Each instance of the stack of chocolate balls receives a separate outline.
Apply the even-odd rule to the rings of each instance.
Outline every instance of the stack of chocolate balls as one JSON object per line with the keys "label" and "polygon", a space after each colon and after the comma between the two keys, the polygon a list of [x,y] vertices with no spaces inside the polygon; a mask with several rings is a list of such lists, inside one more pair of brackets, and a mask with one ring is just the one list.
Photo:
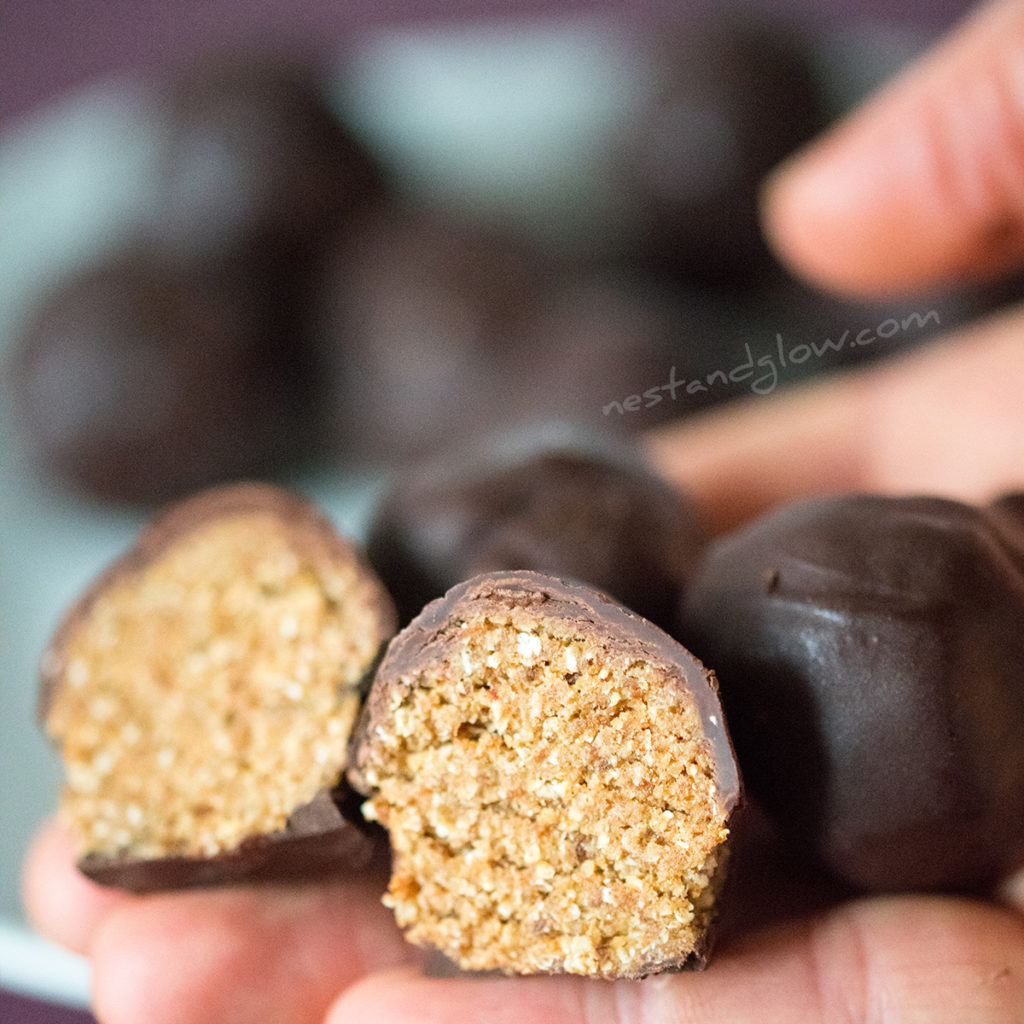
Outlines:
{"label": "stack of chocolate balls", "polygon": [[365,555],[304,500],[266,485],[237,485],[201,493],[160,516],[70,611],[44,658],[40,714],[67,767],[62,813],[79,838],[81,869],[97,881],[138,891],[364,869],[389,839],[393,872],[385,899],[411,940],[440,952],[461,969],[631,977],[705,964],[732,891],[729,866],[751,804],[767,814],[786,851],[787,889],[827,877],[832,897],[843,892],[986,891],[1024,862],[1024,497],[1012,494],[984,508],[939,498],[856,495],[809,500],[777,509],[710,543],[687,501],[616,442],[550,435],[451,453],[443,471],[400,478],[380,502]]}
{"label": "stack of chocolate balls", "polygon": [[[604,190],[620,199],[614,219],[592,250],[551,230],[545,246],[504,224],[482,223],[464,211],[428,208],[396,187],[403,169],[385,165],[335,112],[316,67],[276,58],[211,57],[153,83],[159,140],[152,215],[120,250],[59,284],[24,326],[10,375],[21,434],[45,467],[85,492],[118,501],[154,503],[218,481],[279,474],[298,464],[398,466],[438,454],[453,442],[555,416],[630,433],[746,393],[728,371],[756,358],[774,370],[771,385],[920,340],[976,308],[952,296],[909,301],[897,314],[826,300],[788,282],[759,236],[758,185],[777,162],[817,131],[829,116],[805,34],[769,20],[690,17],[629,34],[638,55],[639,98],[596,162]],[[916,313],[912,328],[873,346],[839,344],[839,335]],[[808,340],[822,349],[822,359],[786,359],[786,351],[809,352]]]}

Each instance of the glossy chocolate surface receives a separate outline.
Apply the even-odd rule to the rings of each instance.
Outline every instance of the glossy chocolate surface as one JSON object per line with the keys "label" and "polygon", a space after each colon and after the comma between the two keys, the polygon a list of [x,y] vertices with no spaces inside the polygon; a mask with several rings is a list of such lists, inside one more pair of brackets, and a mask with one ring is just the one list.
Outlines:
{"label": "glossy chocolate surface", "polygon": [[491,439],[490,443],[464,449],[399,478],[380,504],[371,527],[367,551],[399,606],[401,619],[406,622],[428,602],[462,580],[486,571],[528,569],[581,580],[609,593],[635,611],[667,628],[674,620],[679,594],[696,564],[705,538],[692,506],[678,491],[654,475],[633,448],[602,445],[582,434],[576,439],[545,439],[541,432],[535,440]]}
{"label": "glossy chocolate surface", "polygon": [[771,810],[780,829],[843,880],[866,890],[971,889],[988,884],[1024,861],[1024,537],[1012,498],[989,510],[936,498],[849,496],[806,501],[779,509],[712,545],[684,600],[680,638],[717,671],[737,751],[752,794]]}

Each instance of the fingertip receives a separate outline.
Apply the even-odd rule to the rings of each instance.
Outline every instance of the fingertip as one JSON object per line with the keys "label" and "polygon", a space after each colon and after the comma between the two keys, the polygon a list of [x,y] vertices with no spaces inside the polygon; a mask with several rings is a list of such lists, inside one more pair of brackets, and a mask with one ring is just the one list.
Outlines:
{"label": "fingertip", "polygon": [[773,173],[763,187],[761,212],[764,235],[781,260],[811,282],[841,294],[860,297],[887,297],[957,282],[976,282],[1005,272],[1024,261],[1024,172],[1021,125],[1024,97],[1017,85],[1017,70],[1024,47],[1024,8],[1007,0],[982,6],[945,40],[861,107]]}
{"label": "fingertip", "polygon": [[857,217],[858,208],[864,205],[865,179],[858,172],[858,139],[847,145],[834,135],[828,135],[790,157],[772,172],[762,184],[760,199],[760,214],[763,234],[778,259],[800,277],[817,286],[838,294],[853,296],[874,295],[879,289],[869,222]]}
{"label": "fingertip", "polygon": [[378,1024],[412,1024],[428,1018],[433,1011],[430,998],[424,1006],[420,982],[424,980],[418,969],[405,968],[373,974],[352,985],[333,1003],[324,1020],[324,1024],[348,1024],[352,1021],[371,1020]]}
{"label": "fingertip", "polygon": [[896,102],[885,96],[839,124],[777,168],[762,185],[760,213],[764,236],[779,260],[811,285],[850,299],[875,299],[910,293],[953,277],[962,226],[953,216],[928,164],[938,158],[924,151],[941,149],[922,112],[889,111]]}
{"label": "fingertip", "polygon": [[22,895],[26,913],[33,927],[47,938],[75,952],[89,953],[100,925],[113,910],[131,900],[130,895],[94,884],[78,871],[75,865],[76,856],[73,839],[63,827],[51,820],[40,828],[27,851],[22,876]]}
{"label": "fingertip", "polygon": [[349,1024],[353,1021],[372,1021],[376,1024],[459,1024],[469,1021],[486,1021],[490,1024],[568,1024],[596,1024],[609,1018],[589,1014],[584,996],[587,990],[603,1004],[612,991],[612,983],[569,977],[502,978],[465,976],[456,978],[428,978],[413,967],[371,975],[350,988],[333,1004],[324,1024]]}

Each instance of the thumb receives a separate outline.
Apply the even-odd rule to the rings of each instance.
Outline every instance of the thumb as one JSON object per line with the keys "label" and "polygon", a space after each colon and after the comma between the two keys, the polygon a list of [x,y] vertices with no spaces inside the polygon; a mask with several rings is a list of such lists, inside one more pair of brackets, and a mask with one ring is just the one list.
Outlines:
{"label": "thumb", "polygon": [[890,295],[958,280],[979,280],[1024,263],[1024,5],[1017,0],[996,0],[977,11],[940,45],[850,117],[776,171],[763,192],[763,215],[766,232],[782,258],[807,277],[832,290],[860,295]]}

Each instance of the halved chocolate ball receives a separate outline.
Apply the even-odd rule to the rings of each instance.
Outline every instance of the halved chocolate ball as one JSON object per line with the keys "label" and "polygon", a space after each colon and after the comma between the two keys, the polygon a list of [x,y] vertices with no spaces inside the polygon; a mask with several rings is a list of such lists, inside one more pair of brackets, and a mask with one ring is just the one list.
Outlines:
{"label": "halved chocolate ball", "polygon": [[462,969],[632,977],[705,963],[725,864],[731,815],[739,800],[739,780],[712,674],[664,632],[591,588],[530,572],[484,574],[458,586],[433,603],[392,642],[378,673],[359,726],[350,779],[369,798],[364,811],[390,831],[394,873],[386,900],[411,941],[438,949]]}
{"label": "halved chocolate ball", "polygon": [[209,491],[174,507],[144,530],[134,547],[101,576],[63,621],[42,663],[41,720],[61,752],[66,772],[60,812],[78,837],[81,870],[100,882],[138,891],[266,876],[296,874],[367,862],[373,842],[342,813],[347,748],[368,675],[394,626],[394,612],[386,593],[358,554],[308,502],[272,487],[250,484]]}
{"label": "halved chocolate ball", "polygon": [[715,669],[750,794],[763,803],[795,847],[819,859],[835,876],[863,890],[978,889],[1024,863],[1024,531],[1018,505],[1011,498],[987,509],[938,498],[855,495],[805,501],[778,509],[712,545],[685,598],[680,637]]}

